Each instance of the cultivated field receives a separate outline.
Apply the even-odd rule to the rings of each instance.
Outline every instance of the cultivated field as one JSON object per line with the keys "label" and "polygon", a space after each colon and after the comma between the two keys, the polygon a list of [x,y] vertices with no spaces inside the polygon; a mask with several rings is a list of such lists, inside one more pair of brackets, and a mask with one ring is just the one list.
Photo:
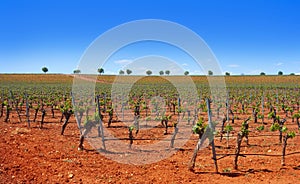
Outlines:
{"label": "cultivated field", "polygon": [[[182,76],[151,77],[133,76],[98,76],[95,88],[95,98],[83,96],[76,98],[71,94],[74,75],[44,74],[0,74],[0,87],[0,183],[176,183],[300,183],[300,113],[299,109],[300,95],[300,76],[225,76],[226,90],[222,92],[221,86],[209,87],[207,78],[203,76],[190,76],[195,84],[197,96],[193,96],[189,87],[185,85],[188,77]],[[158,155],[139,148],[143,145],[151,145],[163,140],[169,145],[157,154],[176,151],[173,155],[154,163],[138,165],[120,163],[145,153],[145,158],[155,160]],[[209,138],[213,143],[198,151],[194,166],[191,161],[200,137]],[[109,146],[115,145],[114,140],[109,137],[108,132],[126,145],[122,152],[109,151]],[[113,83],[121,89],[136,79],[128,94],[121,90],[116,92],[112,98]],[[189,134],[185,143],[179,146],[183,129],[188,130]],[[91,76],[77,75],[79,80],[90,82]],[[174,81],[184,89],[179,97],[179,90],[169,81]],[[79,145],[80,137],[85,139],[83,146]],[[112,155],[114,160],[107,158]],[[82,89],[84,95],[86,89]]]}

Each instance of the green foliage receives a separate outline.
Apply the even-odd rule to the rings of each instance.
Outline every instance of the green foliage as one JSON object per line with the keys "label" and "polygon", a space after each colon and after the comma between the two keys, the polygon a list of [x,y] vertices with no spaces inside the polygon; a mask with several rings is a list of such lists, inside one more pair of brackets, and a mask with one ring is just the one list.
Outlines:
{"label": "green foliage", "polygon": [[152,71],[151,70],[147,70],[146,73],[149,77],[152,73]]}
{"label": "green foliage", "polygon": [[244,135],[248,135],[249,134],[249,130],[246,128],[247,124],[247,121],[244,121],[242,124],[241,133]]}
{"label": "green foliage", "polygon": [[8,101],[6,99],[3,103],[4,106],[8,106]]}
{"label": "green foliage", "polygon": [[113,114],[113,108],[109,107],[108,108],[106,111],[109,115],[110,116],[114,115]]}
{"label": "green foliage", "polygon": [[48,71],[48,68],[46,67],[42,67],[42,71],[45,73],[49,72]]}
{"label": "green foliage", "polygon": [[262,114],[258,114],[258,118],[261,119],[265,118],[264,117],[264,115]]}
{"label": "green foliage", "polygon": [[223,171],[225,173],[230,173],[232,169],[230,168],[224,168]]}
{"label": "green foliage", "polygon": [[[269,104],[275,104],[279,106],[276,110],[281,116],[282,112],[280,107],[284,101],[283,107],[287,110],[290,111],[297,106],[298,99],[298,80],[292,80],[297,84],[280,83],[280,84],[275,81],[269,85],[264,81],[253,81],[253,83],[242,84],[236,81],[239,84],[229,84],[228,87],[230,90],[230,100],[233,100],[233,105],[237,104],[243,100],[248,100],[245,103],[245,107],[247,115],[251,113],[249,108],[253,106],[255,111],[259,112],[261,104],[261,90],[265,90],[265,102]],[[54,76],[50,76],[48,81],[40,79],[40,80],[37,84],[30,81],[25,84],[22,82],[16,83],[19,81],[7,82],[1,82],[1,88],[4,92],[1,101],[3,104],[8,105],[7,99],[9,99],[9,91],[12,89],[15,96],[19,95],[20,101],[17,101],[24,106],[25,104],[25,91],[28,95],[28,99],[30,106],[36,107],[38,101],[42,101],[48,105],[54,106],[54,109],[61,109],[63,111],[70,110],[72,107],[71,100],[69,92],[72,91],[72,81],[59,83],[56,81],[51,81]],[[173,86],[163,82],[159,83],[155,78],[153,82],[151,77],[146,77],[135,83],[129,95],[129,99],[136,99],[141,96],[145,95],[146,102],[150,104],[149,101],[152,97],[158,94],[165,98],[166,102],[171,103],[172,101],[176,101],[177,93],[176,89],[170,88]],[[195,108],[201,107],[200,113],[206,112],[206,104],[202,102],[204,98],[210,96],[209,86],[200,81],[196,81],[196,86],[201,97],[200,101],[194,102],[196,101],[191,100]],[[108,106],[111,102],[109,98],[111,90],[111,84],[103,83],[96,85],[95,93],[98,94],[107,93],[107,102],[105,102],[101,99],[100,104]],[[82,105],[79,104],[78,99],[76,99],[76,105],[83,108],[76,109],[77,112],[85,112],[85,107],[93,105],[94,101],[87,101],[84,96],[80,101],[82,101]],[[203,122],[192,128],[194,132],[205,129],[206,125]],[[126,99],[121,98],[123,94],[117,94],[120,101],[126,101],[124,108],[131,110],[132,107],[128,105]],[[261,131],[270,127],[264,126],[257,127],[257,130]],[[294,118],[300,118],[299,112],[295,111],[293,115]],[[95,116],[90,118],[91,120],[98,119],[98,114],[95,114]],[[146,107],[146,106],[143,100],[141,103],[141,109]],[[276,101],[276,94],[274,94],[278,88],[278,101]],[[219,109],[221,116],[224,109],[224,102],[223,107]],[[155,115],[146,117],[149,120],[154,119]],[[116,114],[121,108],[120,104],[116,109]],[[279,127],[272,127],[273,131],[279,130]],[[217,108],[217,103],[213,103],[213,109]],[[145,118],[144,112],[143,110],[141,118]],[[140,82],[145,79],[150,80],[146,82]],[[219,101],[217,96],[214,101],[215,102]],[[48,75],[39,75],[44,77],[48,77]],[[39,76],[34,76],[31,80],[38,77]],[[189,89],[187,88],[185,92],[188,93]],[[51,108],[44,108],[48,111]],[[89,113],[93,114],[92,109]],[[260,78],[264,80],[269,77],[264,78]],[[173,110],[172,105],[170,105],[172,111]],[[181,80],[180,77],[175,79]],[[134,77],[130,75],[130,79]],[[231,77],[227,79],[231,81]],[[184,98],[181,102],[185,102]],[[24,114],[24,110],[23,108],[22,114]],[[259,115],[259,119],[263,116]],[[269,119],[272,115],[268,115]],[[150,113],[150,108],[147,112]],[[239,110],[240,106],[236,109]],[[191,114],[194,115],[193,111]],[[82,119],[84,120],[85,115]],[[76,97],[78,96],[74,93]]]}
{"label": "green foliage", "polygon": [[72,110],[72,103],[70,99],[67,99],[62,105],[61,103],[60,110],[60,111],[64,113],[65,112],[70,111],[68,110]]}
{"label": "green foliage", "polygon": [[229,124],[227,124],[224,129],[227,133],[228,132],[233,131],[233,127]]}
{"label": "green foliage", "polygon": [[263,131],[265,127],[263,126],[265,125],[262,125],[258,127],[257,126],[256,130],[261,131]]}
{"label": "green foliage", "polygon": [[255,106],[253,107],[255,112],[258,113],[260,112],[259,108]]}
{"label": "green foliage", "polygon": [[274,123],[271,127],[270,130],[272,131],[276,131],[280,129],[280,125],[278,123]]}
{"label": "green foliage", "polygon": [[294,115],[293,113],[293,118],[300,118],[300,113],[295,113]]}
{"label": "green foliage", "polygon": [[198,134],[203,133],[207,126],[207,124],[204,125],[203,119],[201,116],[198,121],[193,127],[192,129],[193,133]]}
{"label": "green foliage", "polygon": [[162,120],[161,117],[157,116],[156,116],[154,120],[157,121],[161,121]]}
{"label": "green foliage", "polygon": [[288,130],[286,126],[283,126],[281,130],[281,132],[287,132],[287,130]]}
{"label": "green foliage", "polygon": [[128,129],[130,132],[133,131],[135,127],[133,126],[135,125],[132,125],[128,127]]}
{"label": "green foliage", "polygon": [[126,73],[122,70],[120,70],[119,73],[119,75],[124,75]]}
{"label": "green foliage", "polygon": [[76,111],[80,112],[78,113],[82,113],[86,110],[82,107],[77,107],[76,105]]}
{"label": "green foliage", "polygon": [[164,114],[161,118],[161,120],[168,120],[168,117],[165,115]]}
{"label": "green foliage", "polygon": [[75,74],[80,74],[81,72],[81,70],[77,69],[76,69],[72,72]]}
{"label": "green foliage", "polygon": [[265,76],[267,74],[265,72],[261,72],[260,74],[261,76]]}
{"label": "green foliage", "polygon": [[141,105],[142,109],[147,109],[148,108],[146,103],[144,101]]}
{"label": "green foliage", "polygon": [[183,111],[183,107],[182,109],[181,107],[177,109],[177,113],[182,113]]}
{"label": "green foliage", "polygon": [[84,127],[90,124],[92,121],[88,119],[90,118],[86,117],[83,123],[83,125]]}
{"label": "green foliage", "polygon": [[132,70],[128,69],[126,71],[127,75],[130,75],[132,72]]}
{"label": "green foliage", "polygon": [[275,112],[273,111],[269,113],[268,116],[269,119],[273,118],[275,116]]}
{"label": "green foliage", "polygon": [[98,70],[97,70],[100,75],[104,73],[104,69],[102,68],[98,68]]}
{"label": "green foliage", "polygon": [[93,116],[93,120],[97,122],[100,121],[100,117],[98,112],[95,112]]}
{"label": "green foliage", "polygon": [[297,134],[293,131],[288,133],[287,134],[288,138],[294,138],[296,135]]}
{"label": "green foliage", "polygon": [[34,109],[37,110],[40,108],[40,103],[38,103],[35,107],[34,105]]}
{"label": "green foliage", "polygon": [[292,112],[294,111],[293,108],[289,107],[286,107],[286,111],[293,113]]}
{"label": "green foliage", "polygon": [[151,121],[151,116],[148,116],[144,119],[147,121]]}
{"label": "green foliage", "polygon": [[202,103],[199,105],[199,109],[200,107],[203,112],[207,112],[208,111],[207,107],[205,103]]}

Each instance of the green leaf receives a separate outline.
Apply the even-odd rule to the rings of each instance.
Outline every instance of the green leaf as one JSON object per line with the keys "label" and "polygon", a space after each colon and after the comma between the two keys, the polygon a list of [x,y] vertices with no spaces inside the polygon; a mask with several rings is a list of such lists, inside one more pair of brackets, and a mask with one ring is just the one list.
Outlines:
{"label": "green leaf", "polygon": [[293,130],[292,132],[290,132],[287,134],[288,138],[293,138],[297,135],[296,134]]}
{"label": "green leaf", "polygon": [[256,130],[261,131],[265,130],[264,129],[264,125],[262,125],[258,127],[257,126]]}
{"label": "green leaf", "polygon": [[286,132],[288,130],[286,126],[283,126],[281,130],[281,132]]}
{"label": "green leaf", "polygon": [[297,113],[293,115],[293,118],[300,118],[300,113]]}
{"label": "green leaf", "polygon": [[271,127],[270,129],[271,131],[275,131],[279,130],[280,126],[278,123],[274,123]]}
{"label": "green leaf", "polygon": [[128,131],[133,131],[134,130],[134,126],[132,125],[131,126],[130,125],[128,129],[130,130]]}
{"label": "green leaf", "polygon": [[262,114],[258,114],[258,118],[260,119],[264,118],[264,115]]}
{"label": "green leaf", "polygon": [[233,131],[233,127],[229,124],[228,123],[225,127],[225,131],[228,132]]}
{"label": "green leaf", "polygon": [[7,106],[8,105],[8,101],[6,100],[3,102],[4,106]]}
{"label": "green leaf", "polygon": [[274,111],[273,111],[269,113],[268,116],[269,119],[273,118],[275,115]]}

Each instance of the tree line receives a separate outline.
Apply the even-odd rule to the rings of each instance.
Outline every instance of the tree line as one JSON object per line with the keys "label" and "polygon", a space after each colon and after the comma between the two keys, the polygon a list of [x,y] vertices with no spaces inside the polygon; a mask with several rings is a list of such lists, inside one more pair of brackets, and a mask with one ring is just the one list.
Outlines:
{"label": "tree line", "polygon": [[[124,70],[119,70],[119,75],[125,75],[125,72],[128,75],[132,74],[133,72],[132,70],[128,69]],[[164,71],[162,70],[157,73],[161,76],[164,75],[170,75],[170,70],[166,70]],[[102,68],[98,68],[97,71],[100,75],[104,74],[104,69]],[[43,68],[42,66],[42,71],[46,74],[49,70],[45,65]],[[81,70],[79,69],[75,69],[74,71],[73,69],[73,74],[80,74],[81,72]],[[153,74],[154,73],[150,70],[148,70],[144,73],[149,76]],[[212,76],[214,74],[213,71],[209,70],[208,71],[207,75]],[[277,75],[281,76],[285,74],[281,71],[278,71]],[[182,73],[186,76],[189,75],[189,71],[184,71],[184,73]],[[260,72],[259,76],[260,75],[263,76],[268,75],[264,72]],[[225,72],[225,76],[230,76],[231,74],[229,72]],[[288,75],[295,75],[295,73],[291,73]],[[240,74],[243,75],[245,74]]]}

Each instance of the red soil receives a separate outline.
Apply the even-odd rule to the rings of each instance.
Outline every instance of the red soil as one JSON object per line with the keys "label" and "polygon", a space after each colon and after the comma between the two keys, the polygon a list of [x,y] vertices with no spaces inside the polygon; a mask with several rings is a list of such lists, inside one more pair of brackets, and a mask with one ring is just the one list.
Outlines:
{"label": "red soil", "polygon": [[[172,156],[164,160],[151,164],[138,166],[122,164],[108,159],[104,156],[96,151],[85,142],[85,151],[78,151],[77,149],[79,134],[73,115],[64,135],[60,135],[61,123],[59,123],[59,118],[52,118],[48,115],[43,129],[39,129],[37,123],[32,123],[29,130],[25,122],[19,123],[16,114],[12,115],[11,122],[3,123],[4,118],[0,118],[0,183],[65,183],[69,182],[74,183],[220,183],[224,184],[247,183],[300,183],[300,137],[288,140],[286,162],[286,166],[281,167],[281,156],[265,156],[268,155],[281,155],[282,146],[278,142],[278,136],[265,136],[249,137],[250,146],[246,146],[245,142],[242,143],[241,154],[259,154],[257,155],[246,155],[246,157],[239,157],[239,170],[233,170],[233,162],[234,156],[228,156],[219,160],[218,159],[219,173],[215,173],[213,161],[211,158],[211,149],[209,147],[199,151],[194,172],[188,171],[188,164],[192,156],[194,148],[197,142],[197,136],[193,135],[191,139],[178,151]],[[226,149],[226,140],[221,141],[216,137],[217,154],[234,153],[236,133],[232,139],[230,139],[230,149]],[[251,135],[275,135],[268,130],[258,133],[253,126],[259,126],[250,123]],[[163,132],[163,127],[158,131]],[[295,128],[294,124],[289,126]],[[286,124],[292,124],[290,121]],[[142,136],[143,132],[139,135]]]}

